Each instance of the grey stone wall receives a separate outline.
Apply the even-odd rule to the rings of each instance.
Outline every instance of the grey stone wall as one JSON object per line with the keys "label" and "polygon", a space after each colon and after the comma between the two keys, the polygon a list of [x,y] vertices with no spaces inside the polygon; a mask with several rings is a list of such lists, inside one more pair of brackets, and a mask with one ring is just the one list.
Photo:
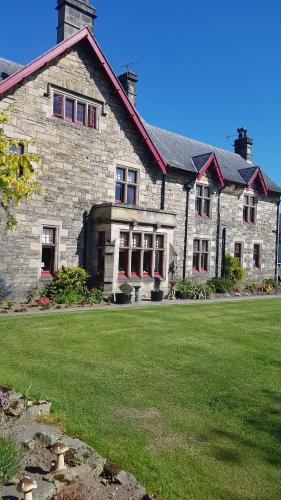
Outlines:
{"label": "grey stone wall", "polygon": [[[140,180],[139,204],[144,207],[160,208],[161,173],[128,117],[116,94],[105,77],[103,70],[94,58],[82,45],[56,60],[9,94],[0,102],[1,110],[11,102],[16,102],[16,107],[11,113],[11,124],[4,127],[10,136],[18,136],[30,138],[35,141],[34,150],[41,156],[44,167],[40,180],[44,191],[41,195],[36,195],[16,209],[16,215],[19,222],[16,232],[5,235],[3,229],[4,222],[2,217],[0,275],[4,276],[12,285],[19,295],[40,278],[40,237],[42,225],[56,225],[59,233],[59,248],[58,265],[77,265],[82,263],[84,234],[83,215],[85,211],[89,212],[94,204],[114,201],[115,173],[116,163],[138,168]],[[96,100],[104,105],[106,116],[100,116],[100,130],[96,130],[53,117],[51,99],[48,91],[51,84]]]}

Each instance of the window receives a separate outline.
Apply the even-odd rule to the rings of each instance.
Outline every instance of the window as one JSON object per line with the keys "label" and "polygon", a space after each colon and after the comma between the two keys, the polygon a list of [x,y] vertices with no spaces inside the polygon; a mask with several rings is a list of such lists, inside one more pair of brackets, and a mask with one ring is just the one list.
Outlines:
{"label": "window", "polygon": [[116,170],[115,196],[115,203],[123,203],[131,205],[135,205],[137,202],[138,172],[134,170],[124,167],[117,167]]}
{"label": "window", "polygon": [[61,93],[54,93],[53,98],[53,115],[59,118],[79,124],[87,126],[91,128],[97,128],[97,107],[93,105],[86,101],[82,102],[81,100],[76,98],[72,96],[65,95]]}
{"label": "window", "polygon": [[193,243],[193,271],[202,272],[208,272],[209,268],[210,243],[209,240],[202,239],[195,239]]}
{"label": "window", "polygon": [[253,249],[253,268],[256,269],[261,269],[261,245],[259,244],[254,244]]}
{"label": "window", "polygon": [[[11,153],[20,155],[24,154],[24,145],[20,143],[18,146],[10,146],[9,150]],[[18,178],[23,176],[24,172],[24,169],[21,165],[19,168],[18,174]]]}
{"label": "window", "polygon": [[140,278],[143,277],[160,277],[164,275],[164,235],[158,235],[135,232],[130,233],[128,232],[120,232],[119,247],[119,265],[118,272],[120,277]]}
{"label": "window", "polygon": [[103,276],[104,272],[104,264],[105,244],[105,231],[100,231],[98,234],[98,268],[97,270],[98,276]]}
{"label": "window", "polygon": [[238,258],[241,265],[242,261],[242,243],[240,242],[235,242],[234,245],[234,257]]}
{"label": "window", "polygon": [[56,228],[50,227],[43,227],[42,236],[42,248],[41,271],[41,276],[50,276],[54,274],[55,270],[56,246]]}
{"label": "window", "polygon": [[211,208],[211,203],[210,188],[207,186],[197,185],[196,188],[196,199],[195,204],[196,214],[202,217],[210,218]]}
{"label": "window", "polygon": [[245,195],[244,197],[243,212],[243,221],[247,223],[255,223],[256,221],[256,198],[253,196],[249,195]]}

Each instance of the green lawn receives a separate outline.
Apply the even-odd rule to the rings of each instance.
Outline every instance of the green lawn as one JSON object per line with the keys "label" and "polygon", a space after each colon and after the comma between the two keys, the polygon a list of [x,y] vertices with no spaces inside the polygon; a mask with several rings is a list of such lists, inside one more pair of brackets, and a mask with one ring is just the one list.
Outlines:
{"label": "green lawn", "polygon": [[165,499],[281,499],[281,299],[249,301],[120,309],[35,316],[0,317],[0,381],[23,391],[32,383],[33,396],[50,399],[55,413],[67,423],[69,433],[80,436],[105,456],[115,458],[120,465],[132,473],[151,491],[163,495]]}

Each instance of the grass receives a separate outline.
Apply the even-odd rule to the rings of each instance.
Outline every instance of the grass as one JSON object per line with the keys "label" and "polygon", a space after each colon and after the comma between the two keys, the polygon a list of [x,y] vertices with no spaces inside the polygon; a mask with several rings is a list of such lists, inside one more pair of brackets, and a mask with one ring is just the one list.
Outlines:
{"label": "grass", "polygon": [[77,435],[97,449],[102,455],[116,460],[119,465],[132,473],[153,493],[163,495],[165,499],[232,499],[281,499],[281,388],[281,299],[272,299],[265,301],[251,301],[106,310],[79,313],[47,314],[36,316],[6,317],[0,318],[0,381],[23,391],[32,383],[33,396],[51,399],[56,416],[65,421],[69,433]]}

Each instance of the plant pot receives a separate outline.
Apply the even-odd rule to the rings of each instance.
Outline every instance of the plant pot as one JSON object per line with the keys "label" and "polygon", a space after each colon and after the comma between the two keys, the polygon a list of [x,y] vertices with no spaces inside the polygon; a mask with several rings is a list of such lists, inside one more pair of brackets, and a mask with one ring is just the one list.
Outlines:
{"label": "plant pot", "polygon": [[120,292],[119,292],[115,294],[115,299],[117,304],[127,304],[131,303],[131,295],[128,295],[124,293]]}
{"label": "plant pot", "polygon": [[159,291],[151,291],[151,301],[161,301],[163,300],[163,296],[164,292],[161,290]]}

